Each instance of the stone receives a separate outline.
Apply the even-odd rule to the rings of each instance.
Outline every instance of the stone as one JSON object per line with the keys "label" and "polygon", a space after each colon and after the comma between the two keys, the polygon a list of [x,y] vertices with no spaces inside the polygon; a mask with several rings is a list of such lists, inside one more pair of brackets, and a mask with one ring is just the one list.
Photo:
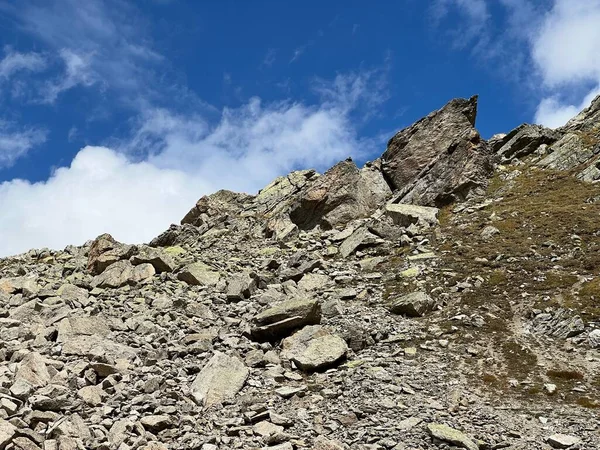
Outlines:
{"label": "stone", "polygon": [[323,436],[318,436],[314,441],[312,449],[315,450],[344,450],[342,444],[337,441],[328,439]]}
{"label": "stone", "polygon": [[388,307],[391,313],[405,315],[411,317],[421,317],[427,312],[432,310],[435,304],[434,300],[425,293],[423,292],[414,292],[391,300]]}
{"label": "stone", "polygon": [[298,288],[306,292],[320,290],[326,287],[332,280],[326,275],[313,273],[309,273],[304,275],[298,283]]}
{"label": "stone", "polygon": [[484,228],[480,234],[482,238],[487,240],[500,233],[500,230],[493,226],[489,225]]}
{"label": "stone", "polygon": [[103,400],[103,392],[101,388],[97,386],[85,386],[77,391],[77,395],[87,404],[91,406],[98,406],[102,404]]}
{"label": "stone", "polygon": [[11,442],[17,431],[17,428],[9,422],[0,418],[0,450],[4,450]]}
{"label": "stone", "polygon": [[250,296],[257,290],[257,284],[256,275],[252,273],[241,273],[232,276],[228,279],[226,295],[229,301],[238,301],[250,298]]}
{"label": "stone", "polygon": [[339,248],[339,252],[342,257],[346,258],[361,248],[382,244],[384,241],[377,236],[373,234],[363,227],[361,227],[353,232],[350,236],[343,241]]}
{"label": "stone", "polygon": [[15,382],[24,381],[32,387],[35,388],[45,387],[50,381],[52,377],[47,365],[44,357],[38,353],[32,352],[25,357],[20,364],[15,377]]}
{"label": "stone", "polygon": [[468,450],[479,450],[479,446],[465,434],[444,424],[431,423],[427,425],[427,429],[430,435],[434,438]]}
{"label": "stone", "polygon": [[252,320],[255,326],[251,330],[251,335],[254,339],[261,340],[265,340],[276,339],[287,335],[296,329],[306,325],[312,325],[320,323],[321,317],[321,307],[319,302],[314,299],[304,299],[300,298],[283,301],[277,305],[267,309],[257,315]]}
{"label": "stone", "polygon": [[226,190],[221,190],[213,194],[200,198],[196,204],[185,216],[181,221],[182,226],[187,224],[199,227],[206,225],[211,225],[222,218],[238,214],[242,208],[243,204],[253,198],[246,194],[236,193]]}
{"label": "stone", "polygon": [[299,368],[304,371],[312,371],[325,369],[331,367],[345,357],[348,351],[348,347],[345,341],[340,337],[330,332],[318,324],[313,326],[308,326],[290,336],[282,341],[282,357],[291,361]]}
{"label": "stone", "polygon": [[535,152],[541,145],[551,145],[562,137],[561,133],[539,125],[523,124],[498,140],[491,145],[492,151],[499,155],[503,162],[510,161],[514,158],[522,158]]}
{"label": "stone", "polygon": [[554,448],[561,449],[567,449],[571,447],[580,443],[582,441],[578,437],[562,434],[553,434],[547,438],[547,443]]}
{"label": "stone", "polygon": [[430,114],[413,125],[400,131],[389,141],[387,149],[382,158],[382,169],[386,178],[398,192],[395,196],[396,203],[408,203],[427,206],[442,206],[458,200],[464,200],[474,191],[483,192],[493,171],[493,155],[488,145],[481,137],[474,127],[477,110],[477,96],[467,99],[453,99],[441,109]]}
{"label": "stone", "polygon": [[168,415],[152,415],[146,416],[141,418],[140,422],[145,429],[153,433],[157,433],[171,427],[173,424],[172,418]]}
{"label": "stone", "polygon": [[138,250],[135,246],[121,244],[117,241],[109,234],[102,234],[93,241],[88,252],[88,260],[87,267],[88,271],[94,275],[99,275],[107,268],[118,261],[128,259]]}
{"label": "stone", "polygon": [[588,336],[588,341],[591,347],[594,348],[600,348],[600,329],[595,329],[590,332]]}
{"label": "stone", "polygon": [[588,107],[558,130],[562,135],[559,140],[549,146],[548,155],[535,164],[539,167],[549,169],[566,171],[571,170],[577,170],[577,177],[585,181],[592,182],[600,179],[600,170],[599,166],[600,158],[600,136],[598,132],[597,125],[600,118],[600,96],[597,96]]}
{"label": "stone", "polygon": [[350,158],[337,164],[320,177],[311,183],[300,195],[296,203],[292,206],[289,216],[292,222],[302,229],[311,229],[318,225],[326,229],[330,229],[338,225],[343,225],[355,219],[370,216],[385,200],[391,196],[391,191],[381,172],[379,162],[366,166],[359,170]]}
{"label": "stone", "polygon": [[438,220],[439,208],[427,207],[406,204],[392,203],[386,205],[385,208],[386,213],[393,221],[397,225],[403,227],[407,227],[414,224],[424,227],[431,227],[438,224]]}
{"label": "stone", "polygon": [[167,251],[146,246],[140,246],[137,253],[130,258],[130,262],[134,265],[146,264],[150,264],[155,268],[156,273],[171,272],[175,269],[175,264],[172,258]]}
{"label": "stone", "polygon": [[128,285],[134,285],[150,278],[156,273],[152,265],[147,263],[134,266],[127,260],[121,260],[114,263],[93,279],[91,285],[95,288],[111,288],[116,289]]}
{"label": "stone", "polygon": [[214,270],[209,266],[203,263],[197,262],[187,266],[177,275],[178,279],[183,281],[190,285],[214,286],[219,282],[220,278],[219,272]]}
{"label": "stone", "polygon": [[255,424],[252,428],[254,433],[263,437],[266,437],[280,433],[284,431],[284,426],[276,425],[268,421],[262,421]]}
{"label": "stone", "polygon": [[194,381],[191,386],[191,393],[196,402],[206,407],[209,407],[217,404],[231,401],[242,388],[249,374],[249,370],[241,360],[235,356],[231,357],[220,352],[216,352],[213,356],[200,372]]}

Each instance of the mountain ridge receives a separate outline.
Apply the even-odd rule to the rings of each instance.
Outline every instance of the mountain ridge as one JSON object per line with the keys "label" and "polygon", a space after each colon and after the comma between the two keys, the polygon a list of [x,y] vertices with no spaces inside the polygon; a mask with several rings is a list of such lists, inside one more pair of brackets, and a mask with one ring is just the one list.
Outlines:
{"label": "mountain ridge", "polygon": [[479,449],[598,448],[600,393],[600,233],[597,227],[600,210],[600,98],[559,130],[524,124],[506,134],[483,140],[475,128],[478,98],[456,99],[394,135],[381,157],[359,168],[351,159],[341,161],[323,174],[304,169],[279,177],[253,196],[224,190],[202,197],[181,220],[147,244],[126,245],[105,234],[83,245],[58,251],[40,249],[0,260],[0,450],[118,449],[405,450],[454,448]]}

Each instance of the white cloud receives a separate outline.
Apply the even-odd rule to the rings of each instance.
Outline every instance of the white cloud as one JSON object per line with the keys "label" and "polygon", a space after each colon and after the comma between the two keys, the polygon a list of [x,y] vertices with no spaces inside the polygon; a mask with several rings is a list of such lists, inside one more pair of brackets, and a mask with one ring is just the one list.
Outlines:
{"label": "white cloud", "polygon": [[0,210],[8,212],[0,216],[0,255],[14,254],[35,247],[61,248],[69,244],[79,244],[104,232],[109,232],[122,241],[136,243],[150,240],[184,215],[200,196],[223,188],[254,193],[274,178],[297,168],[315,167],[322,170],[349,156],[357,157],[371,150],[372,143],[358,139],[350,114],[357,108],[363,108],[365,97],[378,96],[377,87],[364,82],[366,75],[356,74],[357,82],[347,75],[327,87],[322,81],[320,86],[328,92],[327,100],[316,106],[287,101],[265,104],[256,97],[238,109],[225,109],[216,125],[212,125],[201,115],[184,115],[157,108],[149,110],[141,117],[130,139],[115,145],[115,149],[88,147],[81,150],[69,167],[59,169],[45,182],[33,184],[23,180],[14,180],[0,184]]}
{"label": "white cloud", "polygon": [[581,103],[575,105],[562,103],[557,97],[551,97],[543,99],[538,106],[535,116],[535,122],[551,128],[557,128],[564,125],[581,111],[589,106],[595,97],[600,94],[600,86],[587,94]]}
{"label": "white cloud", "polygon": [[91,61],[93,55],[78,54],[68,49],[64,49],[60,51],[60,56],[64,63],[65,68],[65,72],[56,79],[47,81],[44,85],[41,93],[42,95],[41,102],[46,103],[54,103],[61,93],[77,86],[88,87],[93,85],[98,81],[98,77],[92,68]]}
{"label": "white cloud", "polygon": [[5,57],[0,62],[0,78],[7,79],[11,78],[15,74],[22,71],[38,72],[45,69],[47,63],[45,58],[40,54],[35,52],[23,53],[15,51],[9,48],[5,48]]}
{"label": "white cloud", "polygon": [[33,184],[22,180],[14,180],[0,184],[0,209],[4,212],[0,218],[0,253],[6,255],[18,253],[33,247],[63,247],[68,244],[80,244],[106,231],[114,233],[118,238],[128,242],[136,242],[149,239],[167,226],[193,204],[203,187],[198,181],[180,172],[157,168],[146,162],[134,163],[111,150],[100,147],[84,147],[68,167],[59,169],[45,182]]}
{"label": "white cloud", "polygon": [[[542,99],[537,109],[535,118],[537,122],[550,127],[562,126],[582,109],[590,105],[591,101],[600,93],[600,29],[600,0],[555,0],[552,8],[544,17],[541,25],[531,39],[532,59],[549,94]],[[581,101],[582,91],[586,91]]]}
{"label": "white cloud", "polygon": [[46,134],[45,130],[31,127],[31,128],[18,129],[11,123],[6,121],[0,120],[0,169],[13,165],[16,160],[26,154],[33,147],[46,141]]}

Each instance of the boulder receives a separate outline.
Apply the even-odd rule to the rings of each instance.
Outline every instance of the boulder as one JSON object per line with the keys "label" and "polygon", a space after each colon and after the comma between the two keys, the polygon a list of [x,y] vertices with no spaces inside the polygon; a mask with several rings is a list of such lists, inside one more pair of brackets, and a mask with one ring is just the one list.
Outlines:
{"label": "boulder", "polygon": [[185,267],[178,275],[178,279],[183,281],[191,285],[214,286],[220,281],[220,274],[209,266],[200,262],[196,262]]}
{"label": "boulder", "polygon": [[94,275],[98,275],[111,265],[121,260],[128,259],[137,252],[137,247],[120,243],[113,238],[110,234],[102,234],[93,241],[88,252],[88,262],[87,267],[89,272]]}
{"label": "boulder", "polygon": [[469,450],[479,450],[479,447],[473,440],[463,433],[444,424],[431,423],[427,425],[427,429],[430,435],[436,439]]}
{"label": "boulder", "polygon": [[146,263],[134,266],[127,260],[120,260],[110,266],[99,275],[94,278],[91,283],[91,287],[106,288],[119,288],[126,285],[133,285],[151,278],[156,272],[154,268],[151,264]]}
{"label": "boulder", "polygon": [[435,304],[433,299],[423,292],[413,292],[390,301],[388,308],[392,313],[405,315],[411,317],[421,317],[427,312],[432,310]]}
{"label": "boulder", "polygon": [[313,326],[308,326],[290,336],[282,341],[282,358],[290,360],[299,368],[304,371],[312,371],[326,369],[330,367],[345,357],[348,350],[346,342],[340,337],[331,333],[318,324]]}
{"label": "boulder", "polygon": [[139,249],[137,254],[131,257],[130,261],[133,265],[148,264],[152,265],[157,273],[168,272],[172,272],[175,268],[175,264],[173,260],[166,251],[146,246],[139,247]]}
{"label": "boulder", "polygon": [[242,360],[236,357],[231,357],[216,351],[214,355],[199,373],[191,386],[191,394],[197,403],[207,407],[220,403],[231,401],[242,388],[249,374],[249,370],[245,365]]}
{"label": "boulder", "polygon": [[329,230],[337,225],[343,225],[355,219],[369,216],[383,203],[390,197],[392,193],[379,168],[379,163],[368,165],[360,170],[350,158],[337,164],[303,190],[296,202],[292,207],[289,215],[292,222],[302,229],[311,229],[318,225]]}
{"label": "boulder", "polygon": [[470,99],[454,99],[441,109],[430,114],[413,125],[400,131],[389,141],[387,149],[382,158],[383,173],[394,189],[400,190],[396,196],[397,202],[431,206],[442,206],[457,200],[464,200],[474,191],[482,191],[486,188],[493,169],[493,153],[474,127],[477,109],[477,96]]}
{"label": "boulder", "polygon": [[225,221],[229,217],[237,215],[241,210],[246,202],[250,201],[253,197],[247,194],[237,193],[226,190],[221,190],[211,195],[204,196],[198,200],[196,204],[185,216],[181,221],[181,225],[189,224],[198,227],[205,225],[214,226],[216,223]]}
{"label": "boulder", "polygon": [[342,257],[346,258],[361,248],[383,244],[384,241],[364,227],[361,227],[356,230],[347,238],[343,241],[339,248],[339,252]]}
{"label": "boulder", "polygon": [[313,444],[313,450],[344,450],[342,444],[335,440],[328,439],[323,436],[318,436],[315,440]]}
{"label": "boulder", "polygon": [[4,450],[11,442],[13,438],[17,432],[17,428],[9,422],[5,420],[0,418],[0,450]]}
{"label": "boulder", "polygon": [[397,225],[403,227],[407,227],[413,224],[429,227],[434,226],[438,224],[438,220],[439,208],[428,207],[405,204],[390,203],[385,206],[386,213],[393,221]]}
{"label": "boulder", "polygon": [[239,273],[241,274],[236,274],[230,277],[227,282],[227,287],[226,296],[229,301],[238,301],[250,298],[250,296],[257,290],[257,276],[253,273]]}
{"label": "boulder", "polygon": [[577,444],[581,443],[581,439],[575,436],[568,435],[562,434],[557,433],[548,437],[547,441],[550,446],[557,449],[567,449],[576,445]]}
{"label": "boulder", "polygon": [[294,330],[305,325],[311,325],[320,323],[321,317],[321,308],[319,302],[313,299],[294,299],[285,301],[258,314],[253,320],[254,326],[251,331],[252,338],[258,340],[273,340],[278,339],[287,335]]}

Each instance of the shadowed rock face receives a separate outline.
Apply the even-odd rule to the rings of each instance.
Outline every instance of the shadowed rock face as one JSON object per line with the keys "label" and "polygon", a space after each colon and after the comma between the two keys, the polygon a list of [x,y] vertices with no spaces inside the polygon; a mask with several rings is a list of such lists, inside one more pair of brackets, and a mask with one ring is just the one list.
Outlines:
{"label": "shadowed rock face", "polygon": [[493,168],[491,150],[474,127],[477,110],[477,96],[467,99],[454,99],[441,109],[430,114],[413,125],[400,131],[389,141],[387,149],[382,157],[384,174],[390,182],[393,188],[399,190],[397,196],[398,202],[440,206],[456,200],[463,200],[474,190],[485,187]]}

